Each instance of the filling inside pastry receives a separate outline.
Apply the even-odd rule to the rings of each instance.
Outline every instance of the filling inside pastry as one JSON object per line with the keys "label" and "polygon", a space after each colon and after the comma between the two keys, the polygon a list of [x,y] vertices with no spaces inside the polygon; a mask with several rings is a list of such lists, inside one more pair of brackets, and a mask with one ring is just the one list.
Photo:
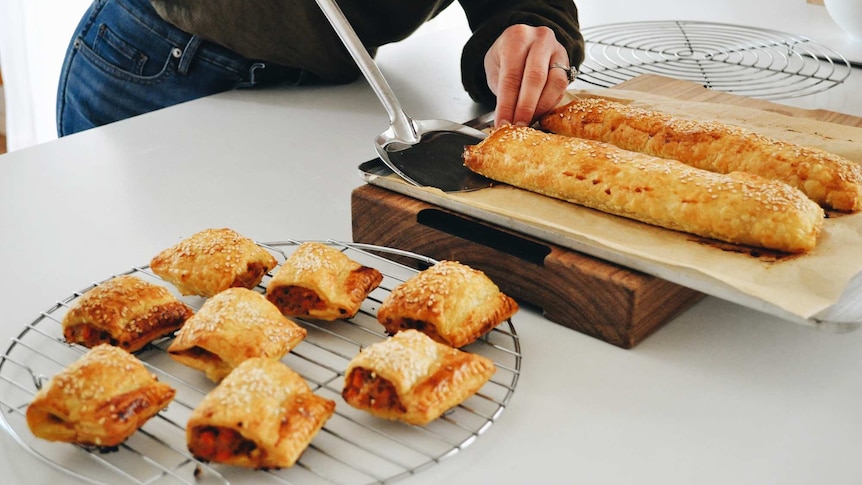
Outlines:
{"label": "filling inside pastry", "polygon": [[185,356],[201,364],[194,367],[202,370],[206,370],[208,375],[218,376],[219,380],[228,374],[233,368],[216,354],[209,351],[199,346],[195,346],[186,350],[178,351],[173,351],[169,350],[169,353],[176,356]]}
{"label": "filling inside pastry", "polygon": [[343,398],[347,401],[358,407],[404,413],[406,409],[402,403],[393,384],[387,380],[366,369],[357,367],[353,369],[347,379],[348,384],[343,389]]}
{"label": "filling inside pastry", "polygon": [[[39,424],[56,439],[74,442],[82,445],[98,447],[103,451],[114,451],[117,445],[126,439],[127,435],[119,436],[105,436],[104,430],[100,430],[103,434],[92,438],[83,438],[81,435],[85,426],[55,413],[35,410],[28,419]],[[148,416],[152,415],[150,402],[138,396],[134,393],[128,393],[110,400],[104,406],[110,405],[115,411],[108,417],[99,417],[99,424],[103,425],[107,419],[115,423],[124,423],[135,420],[139,415]],[[92,426],[89,426],[90,431],[95,431]],[[106,444],[109,440],[112,444]]]}
{"label": "filling inside pastry", "polygon": [[43,426],[46,431],[55,436],[69,436],[74,437],[76,433],[75,428],[75,423],[69,421],[63,417],[54,413],[39,410],[41,411],[32,411],[32,421],[39,423]]}
{"label": "filling inside pastry", "polygon": [[413,329],[417,330],[427,335],[434,340],[438,342],[448,344],[448,341],[439,334],[435,325],[429,323],[422,320],[417,320],[409,318],[403,318],[397,322],[396,332],[404,330]]}
{"label": "filling inside pastry", "polygon": [[[326,302],[322,300],[316,292],[307,288],[292,285],[274,288],[270,295],[271,301],[284,313],[288,315],[302,315],[307,314],[312,310],[321,310],[326,308]],[[346,310],[338,309],[341,313],[346,314]]]}
{"label": "filling inside pastry", "polygon": [[121,347],[128,351],[137,350],[140,342],[149,342],[180,328],[184,320],[164,320],[148,318],[135,320],[130,323],[129,327],[136,328],[136,332],[128,335],[129,339],[119,340],[107,331],[85,324],[68,327],[64,330],[64,336],[68,342],[80,343],[86,347],[91,348],[101,344],[108,344]]}
{"label": "filling inside pastry", "polygon": [[237,275],[231,287],[241,287],[250,289],[259,284],[267,270],[266,266],[259,262],[249,262],[247,265],[247,269],[245,273]]}
{"label": "filling inside pastry", "polygon": [[179,303],[175,305],[168,305],[149,312],[142,317],[134,318],[126,324],[121,337],[114,336],[107,330],[88,323],[69,326],[64,329],[64,336],[67,342],[74,343],[79,343],[89,348],[104,344],[120,347],[130,352],[137,351],[147,343],[160,337],[167,335],[180,328],[191,314],[191,309]]}
{"label": "filling inside pastry", "polygon": [[244,438],[241,434],[232,429],[214,426],[202,426],[193,429],[193,436],[189,443],[193,446],[192,452],[196,458],[212,462],[223,463],[240,456],[254,457],[258,453],[257,446],[254,442]]}
{"label": "filling inside pastry", "polygon": [[62,417],[52,413],[46,413],[45,415],[46,421],[52,425],[61,426],[71,429],[74,427],[73,423],[69,423]]}
{"label": "filling inside pastry", "polygon": [[[89,325],[76,325],[64,329],[64,336],[66,341],[80,343],[87,347],[93,347],[99,344],[104,343],[114,346],[119,346],[120,342],[111,335],[108,331],[100,330]],[[122,346],[128,348],[128,341]]]}

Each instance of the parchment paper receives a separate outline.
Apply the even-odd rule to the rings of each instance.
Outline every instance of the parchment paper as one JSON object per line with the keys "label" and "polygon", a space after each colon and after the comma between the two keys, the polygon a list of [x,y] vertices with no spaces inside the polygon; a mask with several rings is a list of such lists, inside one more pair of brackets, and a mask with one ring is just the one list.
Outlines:
{"label": "parchment paper", "polygon": [[[773,313],[796,320],[814,323],[841,299],[853,301],[862,296],[851,284],[854,276],[862,275],[862,214],[829,214],[816,248],[806,255],[789,257],[760,257],[710,243],[701,238],[626,219],[508,186],[496,186],[489,189],[466,193],[446,194],[436,189],[418,188],[426,201],[456,208],[472,216],[514,228],[564,246],[609,259],[699,290],[755,307],[761,303]],[[748,108],[705,102],[682,101],[655,95],[616,89],[571,92],[572,96],[602,96],[661,110],[682,117],[718,120],[742,126],[773,137],[834,152],[862,164],[862,128]],[[842,313],[843,322],[855,325],[862,317],[857,310]],[[850,288],[851,294],[842,296]]]}

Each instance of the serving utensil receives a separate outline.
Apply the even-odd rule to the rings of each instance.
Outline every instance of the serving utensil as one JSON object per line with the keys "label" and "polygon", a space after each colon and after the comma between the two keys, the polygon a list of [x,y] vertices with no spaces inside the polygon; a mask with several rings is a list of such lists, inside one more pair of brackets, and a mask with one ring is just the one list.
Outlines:
{"label": "serving utensil", "polygon": [[375,138],[375,148],[382,161],[394,172],[410,183],[419,186],[435,187],[445,192],[455,192],[475,190],[492,186],[492,181],[471,171],[462,163],[463,146],[475,144],[487,136],[478,129],[450,121],[437,119],[425,120],[414,120],[405,113],[391,88],[377,65],[334,0],[316,0],[321,9],[389,114],[391,127]]}

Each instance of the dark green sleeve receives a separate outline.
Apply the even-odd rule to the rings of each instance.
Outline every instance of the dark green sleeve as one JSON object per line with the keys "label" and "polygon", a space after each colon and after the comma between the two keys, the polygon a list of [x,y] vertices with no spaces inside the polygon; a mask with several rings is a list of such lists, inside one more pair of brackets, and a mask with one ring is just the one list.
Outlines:
{"label": "dark green sleeve", "polygon": [[484,56],[493,43],[507,27],[517,24],[549,27],[555,32],[557,40],[567,49],[571,66],[580,66],[584,59],[584,41],[579,28],[577,9],[573,0],[459,0],[465,12],[473,34],[464,47],[461,60],[462,83],[465,89],[475,101],[491,106],[495,104],[496,98],[488,87],[484,67]]}

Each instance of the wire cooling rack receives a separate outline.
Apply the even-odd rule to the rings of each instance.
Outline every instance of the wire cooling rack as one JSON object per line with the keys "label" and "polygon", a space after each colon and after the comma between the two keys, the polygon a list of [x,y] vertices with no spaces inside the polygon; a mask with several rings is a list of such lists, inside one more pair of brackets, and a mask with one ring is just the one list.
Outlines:
{"label": "wire cooling rack", "polygon": [[[493,377],[477,394],[424,427],[379,419],[346,404],[340,396],[346,365],[362,348],[387,338],[376,318],[377,308],[393,288],[421,269],[434,264],[436,260],[400,250],[369,245],[326,241],[360,263],[380,270],[384,277],[382,284],[369,295],[355,318],[330,322],[296,319],[308,332],[307,338],[282,360],[306,379],[317,394],[336,401],[336,411],[293,467],[281,470],[257,471],[196,461],[185,448],[185,422],[202,397],[215,386],[201,373],[175,362],[165,352],[172,338],[159,339],[135,354],[162,381],[177,389],[175,400],[113,452],[41,440],[31,435],[24,414],[33,395],[49,378],[80,357],[88,349],[65,344],[60,323],[64,315],[82,294],[103,282],[95,283],[54,304],[22,329],[0,359],[0,425],[28,451],[46,463],[91,483],[186,484],[233,483],[350,484],[387,483],[408,477],[467,448],[499,418],[513,395],[520,373],[521,357],[519,340],[511,319],[464,349],[493,359],[498,369]],[[260,244],[275,255],[280,265],[301,241],[288,241]],[[178,296],[176,290],[153,274],[146,265],[123,272],[166,286]],[[203,298],[179,297],[194,308],[200,308]],[[264,278],[258,290],[263,291],[277,268]]]}
{"label": "wire cooling rack", "polygon": [[579,80],[603,87],[610,87],[642,74],[655,74],[698,83],[710,89],[763,99],[782,99],[800,97],[823,91],[842,83],[852,72],[851,64],[840,54],[804,36],[764,29],[725,24],[688,21],[653,21],[609,24],[582,29],[586,47],[586,58],[580,69]]}

